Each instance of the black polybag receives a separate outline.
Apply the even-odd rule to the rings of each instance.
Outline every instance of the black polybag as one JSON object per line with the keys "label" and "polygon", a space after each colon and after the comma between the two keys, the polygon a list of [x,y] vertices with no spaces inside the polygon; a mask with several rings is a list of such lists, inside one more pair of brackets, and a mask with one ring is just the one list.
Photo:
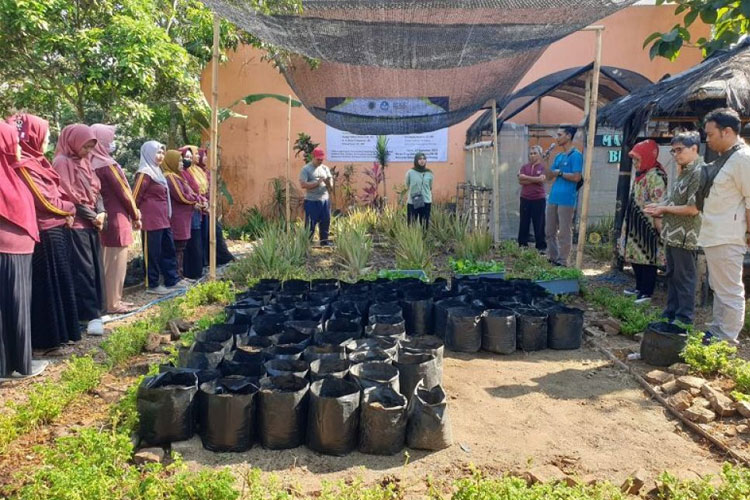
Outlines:
{"label": "black polybag", "polygon": [[233,376],[201,384],[198,396],[198,419],[200,426],[200,434],[204,448],[212,451],[223,452],[238,452],[245,451],[251,448],[254,442],[255,426],[255,400],[258,387],[249,379],[237,376]]}
{"label": "black polybag", "polygon": [[514,312],[508,309],[491,309],[484,312],[482,319],[482,348],[487,351],[502,354],[510,354],[516,351],[517,334],[516,317]]}
{"label": "black polybag", "polygon": [[297,302],[294,306],[293,318],[297,321],[313,321],[320,322],[325,319],[329,307],[327,304],[323,303],[308,301],[310,302]]}
{"label": "black polybag", "polygon": [[178,363],[180,367],[203,369],[216,369],[222,361],[225,355],[224,345],[219,343],[209,342],[197,342],[187,349],[183,349],[179,350]]}
{"label": "black polybag", "polygon": [[437,451],[449,447],[452,443],[452,429],[448,413],[446,396],[442,386],[438,385],[429,390],[421,384],[416,387],[408,406],[407,444],[410,448]]}
{"label": "black polybag", "polygon": [[375,303],[370,306],[369,313],[369,324],[379,323],[381,318],[399,318],[403,319],[403,311],[401,306],[396,302],[390,302],[386,303]]}
{"label": "black polybag", "polygon": [[213,380],[222,376],[220,369],[203,369],[180,367],[176,366],[170,362],[170,363],[159,365],[159,373],[164,373],[168,372],[177,373],[191,373],[197,375],[198,385]]}
{"label": "black polybag", "polygon": [[301,378],[306,378],[309,370],[309,364],[305,361],[301,360],[281,359],[273,359],[268,361],[264,365],[268,376],[294,375]]}
{"label": "black polybag", "polygon": [[347,357],[346,349],[343,345],[335,344],[323,344],[317,345],[309,346],[304,350],[302,358],[309,363],[311,363],[318,359],[346,359]]}
{"label": "black polybag", "polygon": [[139,416],[139,435],[142,443],[151,446],[162,445],[177,441],[190,439],[194,432],[194,399],[198,390],[197,377],[194,373],[182,372],[166,372],[155,376],[145,378],[138,388],[136,405]]}
{"label": "black polybag", "polygon": [[481,320],[482,310],[463,306],[448,309],[448,315],[445,336],[445,343],[447,348],[454,351],[471,353],[479,351],[481,347],[482,335]]}
{"label": "black polybag", "polygon": [[289,319],[287,315],[275,313],[277,314],[265,314],[257,316],[253,321],[250,334],[264,337],[269,337],[283,333],[283,325]]}
{"label": "black polybag", "polygon": [[399,376],[399,372],[397,368],[391,364],[380,362],[366,362],[352,365],[349,372],[350,378],[356,382],[363,390],[372,387],[387,386],[397,392],[400,390]]}
{"label": "black polybag", "polygon": [[548,344],[548,333],[547,314],[535,308],[516,308],[518,315],[517,320],[517,344],[518,348],[524,351],[534,351],[546,349]]}
{"label": "black polybag", "polygon": [[339,378],[343,379],[348,375],[351,364],[348,359],[322,358],[311,362],[309,375],[312,382],[327,377]]}
{"label": "black polybag", "polygon": [[433,310],[433,320],[434,324],[433,329],[433,334],[438,337],[444,339],[447,326],[448,313],[448,309],[455,307],[464,307],[468,305],[464,295],[459,297],[455,297],[443,299],[435,302]]}
{"label": "black polybag", "polygon": [[550,312],[548,322],[548,342],[549,348],[562,350],[567,349],[577,349],[581,347],[583,332],[583,326],[584,314],[581,309],[566,307],[559,307]]}
{"label": "black polybag", "polygon": [[325,331],[316,334],[314,339],[317,344],[340,344],[348,339],[359,339],[362,335],[362,325],[358,322],[346,319],[331,319],[326,322],[325,327]]}
{"label": "black polybag", "polygon": [[398,453],[404,448],[408,418],[407,409],[407,401],[405,397],[387,386],[380,386],[365,390],[362,398],[360,420],[359,451],[363,453],[381,455],[392,455]]}
{"label": "black polybag", "polygon": [[322,331],[322,326],[319,322],[315,321],[304,320],[300,321],[292,320],[284,323],[284,333],[298,333],[311,338],[317,332]]}
{"label": "black polybag", "polygon": [[265,304],[263,301],[249,298],[225,307],[225,311],[227,319],[227,323],[234,324],[249,325],[259,313],[261,309]]}
{"label": "black polybag", "polygon": [[308,415],[307,444],[310,449],[328,455],[343,456],[356,449],[358,443],[360,395],[360,390],[357,384],[346,380],[328,377],[312,383],[310,387],[310,399]]}
{"label": "black polybag", "polygon": [[381,316],[378,323],[372,323],[365,327],[365,333],[368,337],[391,336],[397,336],[401,338],[406,338],[406,331],[405,320],[398,316],[391,316],[389,317]]}
{"label": "black polybag", "polygon": [[225,354],[228,354],[234,347],[234,335],[230,330],[222,328],[218,329],[210,328],[206,330],[195,333],[195,342],[201,343],[208,342],[213,342],[222,344]]}
{"label": "black polybag", "polygon": [[295,360],[301,358],[304,348],[297,345],[273,345],[263,350],[269,359],[291,359]]}
{"label": "black polybag", "polygon": [[233,351],[221,362],[220,369],[223,377],[227,377],[236,375],[250,378],[257,382],[261,378],[265,375],[265,369],[263,362],[249,361],[241,357],[240,351]]}
{"label": "black polybag", "polygon": [[295,331],[287,330],[282,334],[277,337],[278,345],[293,345],[298,347],[303,350],[310,345],[312,341],[312,337]]}
{"label": "black polybag", "polygon": [[375,361],[391,364],[393,361],[393,357],[383,349],[377,348],[371,349],[364,349],[352,352],[348,354],[349,361],[353,364]]}
{"label": "black polybag", "polygon": [[379,349],[383,350],[394,360],[397,356],[399,345],[398,341],[390,337],[369,337],[351,341],[345,344],[345,347],[348,353],[362,350]]}
{"label": "black polybag", "polygon": [[414,291],[406,294],[402,302],[403,314],[405,320],[406,334],[411,336],[426,335],[432,333],[433,301],[431,291]]}
{"label": "black polybag", "polygon": [[309,383],[304,379],[291,375],[267,377],[261,381],[260,390],[258,394],[258,436],[263,447],[269,449],[286,449],[298,447],[305,442],[305,437],[308,408],[308,399]]}
{"label": "black polybag", "polygon": [[444,341],[437,336],[427,335],[426,336],[414,337],[409,338],[400,341],[399,352],[410,353],[429,353],[434,355],[436,359],[438,370],[438,380],[442,381],[444,349]]}
{"label": "black polybag", "polygon": [[403,352],[399,352],[399,359],[393,364],[399,370],[399,380],[401,393],[409,399],[420,380],[423,380],[426,388],[431,388],[441,384],[441,373],[439,369],[437,359],[434,353],[424,352],[419,353]]}
{"label": "black polybag", "polygon": [[310,289],[310,282],[303,280],[292,279],[282,282],[281,287],[281,291],[285,293],[307,293]]}

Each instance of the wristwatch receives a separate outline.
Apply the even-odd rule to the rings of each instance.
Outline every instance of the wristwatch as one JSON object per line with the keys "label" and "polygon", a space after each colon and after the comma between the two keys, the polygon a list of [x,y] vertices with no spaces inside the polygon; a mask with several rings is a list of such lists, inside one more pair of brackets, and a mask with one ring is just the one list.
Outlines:
{"label": "wristwatch", "polygon": [[558,177],[562,177],[563,176],[563,172],[562,170],[558,170],[558,174],[557,175]]}

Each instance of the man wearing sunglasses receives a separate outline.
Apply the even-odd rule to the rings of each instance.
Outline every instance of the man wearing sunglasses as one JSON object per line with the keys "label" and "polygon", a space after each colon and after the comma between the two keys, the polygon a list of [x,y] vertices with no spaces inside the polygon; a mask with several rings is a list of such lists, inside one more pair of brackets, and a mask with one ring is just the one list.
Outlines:
{"label": "man wearing sunglasses", "polygon": [[667,287],[668,285],[667,304],[661,316],[671,321],[677,320],[683,323],[692,324],[694,317],[694,299],[697,281],[696,254],[701,223],[696,197],[700,184],[702,159],[699,154],[700,136],[697,131],[679,133],[671,141],[671,153],[677,165],[678,171],[677,179],[673,182],[667,198],[661,203],[647,205],[644,209],[645,213],[655,218],[663,218],[661,235],[665,245]]}

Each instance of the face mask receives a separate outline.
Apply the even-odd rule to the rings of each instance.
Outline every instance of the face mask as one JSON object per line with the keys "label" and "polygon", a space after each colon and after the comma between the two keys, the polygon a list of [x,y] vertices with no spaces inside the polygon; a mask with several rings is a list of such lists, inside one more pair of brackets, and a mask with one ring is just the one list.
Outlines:
{"label": "face mask", "polygon": [[186,168],[190,167],[192,162],[191,161],[190,159],[183,159],[182,162],[183,167]]}
{"label": "face mask", "polygon": [[113,141],[109,146],[108,151],[110,153],[114,153],[117,148],[117,146],[115,142]]}

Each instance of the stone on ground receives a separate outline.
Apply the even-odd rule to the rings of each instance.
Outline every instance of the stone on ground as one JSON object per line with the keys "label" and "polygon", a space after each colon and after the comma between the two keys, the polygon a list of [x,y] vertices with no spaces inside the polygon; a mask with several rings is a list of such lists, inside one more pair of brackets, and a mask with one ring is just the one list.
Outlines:
{"label": "stone on ground", "polygon": [[713,388],[707,384],[704,384],[701,389],[702,395],[709,401],[714,412],[718,415],[724,417],[731,416],[736,413],[734,402],[728,397],[721,392]]}
{"label": "stone on ground", "polygon": [[692,405],[693,397],[688,391],[683,390],[668,398],[668,403],[678,411],[684,411]]}
{"label": "stone on ground", "polygon": [[660,370],[652,370],[644,375],[645,380],[654,385],[662,385],[674,379],[674,375]]}
{"label": "stone on ground", "polygon": [[688,419],[692,421],[697,423],[701,423],[705,424],[714,421],[716,417],[715,413],[708,409],[697,405],[694,405],[684,411],[684,416]]}
{"label": "stone on ground", "polygon": [[706,382],[706,380],[700,377],[685,375],[677,378],[677,384],[683,389],[700,389]]}
{"label": "stone on ground", "polygon": [[647,472],[641,469],[633,472],[629,476],[624,482],[621,487],[621,491],[626,494],[631,495],[638,495],[641,490],[648,480],[648,476]]}

